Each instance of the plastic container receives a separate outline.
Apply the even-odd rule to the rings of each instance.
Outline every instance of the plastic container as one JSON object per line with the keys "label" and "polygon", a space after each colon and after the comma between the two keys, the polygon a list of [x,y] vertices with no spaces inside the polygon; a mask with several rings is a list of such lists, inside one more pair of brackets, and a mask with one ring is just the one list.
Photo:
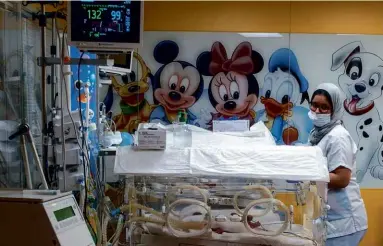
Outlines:
{"label": "plastic container", "polygon": [[192,133],[187,124],[186,123],[187,115],[185,111],[181,110],[178,113],[178,118],[176,122],[173,122],[173,147],[176,148],[184,148],[191,147],[192,139]]}

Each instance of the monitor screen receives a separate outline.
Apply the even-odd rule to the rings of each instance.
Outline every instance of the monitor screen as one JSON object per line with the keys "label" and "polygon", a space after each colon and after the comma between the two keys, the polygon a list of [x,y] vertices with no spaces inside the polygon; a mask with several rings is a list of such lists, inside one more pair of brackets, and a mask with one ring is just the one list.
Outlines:
{"label": "monitor screen", "polygon": [[53,212],[55,216],[57,221],[59,222],[72,217],[75,216],[75,213],[71,205],[67,207],[63,208],[55,211]]}
{"label": "monitor screen", "polygon": [[141,31],[140,27],[141,23],[141,1],[70,1],[71,9],[71,18],[70,22],[71,28],[71,40],[75,42],[95,42],[118,43],[140,43]]}

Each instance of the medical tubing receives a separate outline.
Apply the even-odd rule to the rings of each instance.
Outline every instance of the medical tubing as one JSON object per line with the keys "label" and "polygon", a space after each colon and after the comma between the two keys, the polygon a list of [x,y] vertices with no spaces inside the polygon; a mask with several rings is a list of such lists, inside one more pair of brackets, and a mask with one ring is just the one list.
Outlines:
{"label": "medical tubing", "polygon": [[317,219],[317,218],[321,217],[322,213],[322,201],[320,197],[315,197],[314,200],[314,208],[313,219]]}
{"label": "medical tubing", "polygon": [[118,221],[117,227],[115,232],[111,239],[109,240],[108,241],[107,235],[107,231],[108,225],[111,219],[106,209],[105,208],[103,216],[102,231],[102,238],[101,245],[105,246],[109,246],[110,244],[110,240],[112,239],[113,239],[111,245],[117,245],[119,240],[120,235],[124,227],[123,219],[123,215],[120,215]]}
{"label": "medical tubing", "polygon": [[110,217],[105,211],[103,217],[102,230],[102,244],[103,246],[107,246],[108,241],[107,238],[107,226],[110,220]]}
{"label": "medical tubing", "polygon": [[[244,213],[244,210],[241,210],[238,205],[238,197],[243,194],[249,191],[260,191],[262,195],[269,199],[273,199],[273,196],[270,190],[266,187],[262,185],[252,185],[244,187],[245,191],[240,191],[235,194],[233,198],[233,206],[236,211],[241,215]],[[263,216],[270,212],[273,206],[270,202],[269,206],[267,206],[267,208],[263,210],[261,214],[256,216]]]}
{"label": "medical tubing", "polygon": [[119,218],[116,230],[114,237],[112,241],[112,246],[118,246],[119,242],[120,236],[124,227],[124,222],[123,224],[124,219],[123,215],[120,215]]}
{"label": "medical tubing", "polygon": [[[204,190],[203,190],[196,186],[190,185],[178,185],[180,186],[175,186],[171,188],[171,191],[176,190],[193,190],[198,192],[202,197],[205,204],[207,204],[208,200],[208,198],[205,193]],[[170,192],[169,190],[168,193]]]}
{"label": "medical tubing", "polygon": [[[158,224],[167,224],[167,226],[170,224],[178,228],[183,230],[188,229],[192,229],[199,230],[205,225],[201,222],[185,222],[172,218],[168,216],[169,212],[165,213],[165,216],[161,213],[151,208],[146,207],[140,204],[133,204],[127,205],[122,206],[118,211],[123,212],[129,211],[133,209],[140,209],[148,212],[155,217],[142,217],[144,216],[137,217],[133,217],[126,222],[125,226],[134,222],[148,222]],[[169,207],[169,211],[175,206],[181,203],[186,204],[194,205],[198,205],[206,208],[206,204],[200,201],[193,199],[181,199],[172,203]],[[211,223],[209,214],[209,216],[209,226]]]}
{"label": "medical tubing", "polygon": [[153,217],[147,217],[139,216],[130,218],[125,224],[125,226],[134,222],[147,222],[159,224],[165,224],[165,221],[163,217],[162,213],[159,212],[151,208],[146,207],[140,204],[131,204],[129,205],[125,205],[123,206],[119,209],[118,210],[123,213],[127,211],[129,211],[129,212],[134,209],[140,209],[148,212],[153,215],[155,216]]}
{"label": "medical tubing", "polygon": [[[108,225],[112,217],[110,215],[108,207],[107,202],[111,200],[107,199],[109,197],[104,197],[103,202],[101,205],[103,206],[103,212],[101,216],[102,216],[102,245],[104,246],[108,246],[109,244],[107,235],[107,231]],[[119,221],[120,223],[120,220]]]}
{"label": "medical tubing", "polygon": [[[185,230],[193,229],[194,230],[199,230],[205,225],[201,222],[182,222],[184,221],[174,220],[172,217],[170,220],[172,224],[174,224],[178,229]],[[155,216],[151,217],[146,217],[140,216],[138,217],[133,217],[128,221],[125,224],[125,226],[135,222],[145,222],[163,225],[166,225],[166,220],[162,217],[160,218]]]}
{"label": "medical tubing", "polygon": [[[208,198],[205,193],[204,190],[199,188],[199,187],[191,185],[179,185],[171,188],[168,192],[168,193],[170,192],[176,190],[190,190],[197,191],[202,197],[205,204],[207,204],[208,200]],[[170,210],[170,213],[174,215],[174,216],[178,216],[174,211]],[[168,194],[168,198],[170,195]]]}
{"label": "medical tubing", "polygon": [[154,216],[155,217],[145,217],[139,216],[141,217],[133,217],[126,222],[125,225],[126,226],[134,222],[147,222],[157,224],[165,224],[165,220],[164,222],[163,218],[159,218]]}
{"label": "medical tubing", "polygon": [[121,207],[120,206],[120,211],[124,213],[124,212],[132,210],[135,208],[136,209],[140,209],[148,212],[158,217],[162,218],[163,216],[163,214],[151,208],[144,206],[143,205],[134,203],[134,204],[125,205]]}
{"label": "medical tubing", "polygon": [[[212,224],[210,210],[207,206],[207,204],[197,200],[193,199],[181,199],[174,202],[169,206],[168,211],[165,216],[166,225],[170,233],[177,237],[181,238],[182,237],[193,237],[200,236],[206,234],[211,227],[211,222]],[[207,219],[207,221],[201,222],[181,222],[170,217],[170,210],[180,204],[184,204],[197,205],[202,207],[205,208],[208,214]],[[200,230],[200,231],[192,233],[184,234],[184,235],[175,230],[174,227],[180,229],[193,229]],[[191,228],[195,226],[197,227],[193,228]]]}
{"label": "medical tubing", "polygon": [[95,216],[96,223],[97,237],[97,246],[102,246],[102,226],[99,220],[98,216]]}
{"label": "medical tubing", "polygon": [[84,213],[85,201],[85,186],[80,183],[80,190],[79,203],[79,207],[82,213],[83,211]]}
{"label": "medical tubing", "polygon": [[111,129],[113,125],[114,127],[114,132],[113,130],[114,134],[117,130],[117,128],[115,123],[111,118],[111,127],[110,127]]}
{"label": "medical tubing", "polygon": [[[279,200],[275,199],[260,199],[249,203],[244,210],[242,217],[242,220],[246,229],[250,232],[257,235],[274,236],[276,236],[282,234],[288,228],[290,219],[290,215],[289,210],[284,203]],[[247,221],[249,214],[248,214],[252,207],[256,206],[255,205],[261,204],[263,203],[271,203],[272,205],[276,205],[280,207],[285,214],[283,223],[282,227],[278,230],[274,232],[275,231],[262,231],[262,233],[256,232],[252,229]],[[256,215],[252,215],[250,216],[257,217]]]}

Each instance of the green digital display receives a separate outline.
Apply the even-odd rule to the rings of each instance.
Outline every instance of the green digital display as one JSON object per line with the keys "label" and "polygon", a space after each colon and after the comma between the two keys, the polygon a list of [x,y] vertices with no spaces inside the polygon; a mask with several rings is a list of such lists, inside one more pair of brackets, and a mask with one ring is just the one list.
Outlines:
{"label": "green digital display", "polygon": [[69,218],[75,216],[75,213],[72,207],[73,206],[69,206],[59,210],[57,210],[53,212],[55,216],[57,221],[59,222]]}
{"label": "green digital display", "polygon": [[87,10],[88,16],[88,18],[91,20],[100,20],[103,18],[101,18],[103,10],[104,9],[89,9]]}

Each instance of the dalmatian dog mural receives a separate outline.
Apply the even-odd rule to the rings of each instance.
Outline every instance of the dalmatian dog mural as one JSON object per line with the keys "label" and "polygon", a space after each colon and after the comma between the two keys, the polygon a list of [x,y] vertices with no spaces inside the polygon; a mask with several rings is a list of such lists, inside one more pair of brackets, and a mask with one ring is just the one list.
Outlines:
{"label": "dalmatian dog mural", "polygon": [[365,51],[360,41],[347,44],[336,51],[332,56],[332,63],[331,70],[335,71],[343,66],[344,71],[338,78],[339,85],[345,94],[344,106],[346,113],[343,117],[345,127],[351,130],[356,125],[356,136],[353,136],[358,143],[358,149],[356,161],[357,165],[357,181],[361,183],[368,169],[372,177],[383,180],[383,149],[382,145],[383,139],[383,123],[375,104],[374,101],[382,96],[383,84],[383,60],[375,54]]}
{"label": "dalmatian dog mural", "polygon": [[300,70],[297,58],[293,52],[287,48],[282,48],[275,51],[270,58],[268,66],[269,73],[265,77],[261,97],[261,102],[265,108],[257,113],[258,119],[264,122],[271,132],[277,144],[295,145],[307,143],[308,136],[313,126],[311,121],[308,117],[308,109],[300,105],[309,100],[309,96],[307,91],[309,87],[308,81]]}

